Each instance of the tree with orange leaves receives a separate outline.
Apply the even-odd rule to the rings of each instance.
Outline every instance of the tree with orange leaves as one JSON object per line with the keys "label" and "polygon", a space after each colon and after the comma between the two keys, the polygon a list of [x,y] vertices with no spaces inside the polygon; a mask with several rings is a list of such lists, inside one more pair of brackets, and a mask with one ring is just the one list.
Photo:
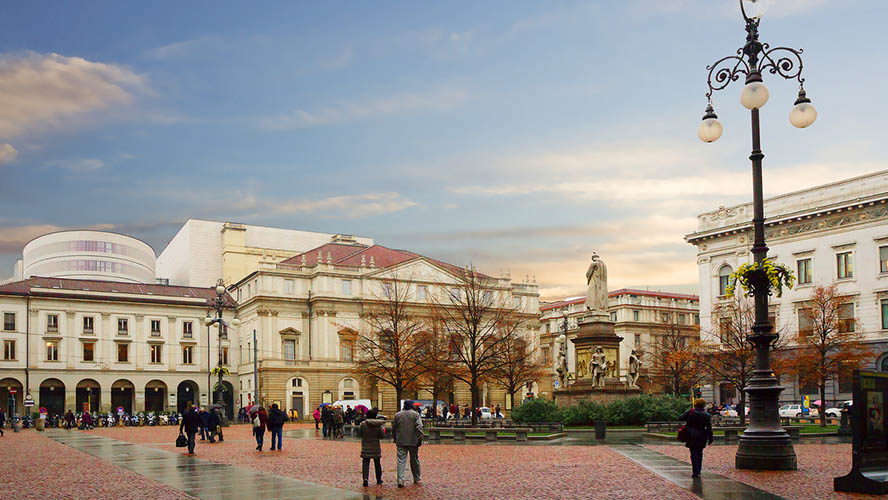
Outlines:
{"label": "tree with orange leaves", "polygon": [[663,322],[661,326],[655,327],[650,330],[652,349],[643,356],[647,358],[648,374],[652,382],[657,384],[676,395],[688,393],[692,387],[701,381],[705,372],[698,365],[698,359],[700,354],[699,327],[695,326],[675,324],[671,315],[663,316]]}
{"label": "tree with orange leaves", "polygon": [[[873,354],[865,343],[863,334],[855,324],[853,317],[853,303],[838,291],[835,283],[826,286],[818,285],[812,291],[811,296],[804,306],[799,309],[800,327],[793,339],[795,345],[788,349],[784,356],[784,364],[787,372],[798,376],[801,382],[818,386],[821,405],[825,406],[826,385],[828,381],[836,380],[845,373],[859,367],[863,361],[870,358]],[[820,411],[820,425],[826,427],[826,412]]]}
{"label": "tree with orange leaves", "polygon": [[499,347],[499,355],[500,361],[490,374],[490,378],[503,387],[508,395],[512,406],[514,406],[514,395],[525,386],[541,379],[544,374],[543,364],[530,343],[516,331],[506,335]]}

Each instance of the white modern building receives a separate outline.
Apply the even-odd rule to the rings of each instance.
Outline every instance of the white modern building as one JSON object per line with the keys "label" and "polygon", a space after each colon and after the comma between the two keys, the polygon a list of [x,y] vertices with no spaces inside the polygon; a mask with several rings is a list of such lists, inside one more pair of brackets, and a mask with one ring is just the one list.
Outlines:
{"label": "white modern building", "polygon": [[222,222],[194,219],[188,219],[157,258],[157,277],[170,284],[202,287],[214,285],[220,277],[228,285],[257,270],[260,264],[273,264],[315,247],[334,241],[372,245],[374,241],[369,238],[250,225],[231,222]]}
{"label": "white modern building", "polygon": [[[848,302],[841,312],[852,327],[862,332],[877,354],[864,368],[888,372],[888,358],[885,354],[888,337],[888,170],[769,198],[764,201],[766,242],[769,248],[768,257],[793,269],[797,276],[797,287],[784,292],[781,298],[771,297],[769,315],[774,318],[777,330],[783,334],[794,335],[799,331],[800,316],[814,286],[836,283]],[[748,203],[699,214],[697,231],[685,236],[686,241],[698,247],[701,334],[706,341],[719,342],[717,318],[713,318],[713,306],[726,299],[725,292],[729,276],[739,265],[753,261],[751,249],[753,243],[752,204]],[[816,392],[810,387],[799,387],[798,380],[783,380],[782,402],[796,402]],[[850,398],[850,379],[844,376],[842,382],[836,381],[827,389],[828,404]],[[717,401],[735,399],[733,387],[709,387],[704,397]]]}
{"label": "white modern building", "polygon": [[[14,394],[15,414],[22,414],[24,396],[31,394],[36,406],[29,411],[44,407],[54,414],[63,414],[65,410],[109,412],[121,407],[128,413],[143,411],[181,411],[187,403],[207,404],[217,378],[208,376],[219,360],[232,372],[224,378],[226,407],[230,412],[234,410],[240,352],[231,348],[227,332],[201,326],[215,295],[216,289],[57,278],[34,277],[0,286],[0,348],[0,398],[6,411],[10,393]],[[230,321],[234,316],[234,301],[226,295],[225,319]]]}
{"label": "white modern building", "polygon": [[25,279],[34,276],[67,278],[74,279],[96,279],[140,283],[153,283],[155,279],[155,253],[152,247],[141,240],[125,235],[111,232],[90,230],[65,230],[46,234],[33,239],[24,246],[20,271],[17,267],[14,277],[18,279]]}

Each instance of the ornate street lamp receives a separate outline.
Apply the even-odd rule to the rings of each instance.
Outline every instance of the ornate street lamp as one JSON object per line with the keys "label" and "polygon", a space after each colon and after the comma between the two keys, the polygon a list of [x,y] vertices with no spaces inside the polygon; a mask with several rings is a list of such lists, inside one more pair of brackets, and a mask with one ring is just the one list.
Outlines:
{"label": "ornate street lamp", "polygon": [[215,309],[216,317],[212,318],[208,312],[207,317],[204,318],[204,325],[208,327],[213,326],[219,329],[218,338],[218,362],[216,368],[212,370],[212,373],[217,375],[218,379],[215,387],[213,391],[215,404],[219,404],[224,406],[223,397],[224,388],[223,381],[223,376],[228,374],[228,370],[223,366],[221,341],[224,333],[231,326],[235,327],[240,326],[241,322],[237,317],[233,318],[230,324],[223,319],[223,312],[225,305],[225,296],[226,288],[222,279],[218,279],[215,289],[217,295],[212,301],[212,307]]}
{"label": "ornate street lamp", "polygon": [[799,128],[808,127],[816,120],[817,112],[807,97],[803,86],[801,50],[784,47],[772,47],[759,41],[758,27],[766,6],[765,0],[740,0],[740,6],[746,25],[746,44],[734,55],[723,58],[708,67],[709,73],[706,111],[698,130],[698,137],[705,142],[713,142],[721,136],[722,128],[712,106],[711,94],[744,76],[746,85],[741,92],[741,105],[751,110],[752,140],[751,160],[753,169],[754,243],[751,251],[758,268],[750,277],[755,303],[755,321],[747,340],[754,345],[756,353],[754,374],[745,390],[750,400],[749,425],[740,438],[735,464],[738,469],[779,470],[797,470],[797,460],[789,435],[781,426],[778,411],[779,394],[783,390],[770,368],[770,350],[777,337],[768,319],[769,280],[760,266],[766,258],[768,248],[765,243],[762,185],[762,153],[761,149],[759,111],[768,101],[769,91],[762,81],[764,72],[799,81],[799,95],[788,117],[792,125]]}

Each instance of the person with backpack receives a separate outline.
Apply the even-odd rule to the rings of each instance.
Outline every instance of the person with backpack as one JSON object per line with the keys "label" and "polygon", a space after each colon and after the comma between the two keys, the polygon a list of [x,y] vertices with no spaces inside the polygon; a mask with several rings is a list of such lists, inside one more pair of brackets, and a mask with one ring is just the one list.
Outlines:
{"label": "person with backpack", "polygon": [[256,410],[250,414],[252,419],[253,433],[256,439],[257,445],[256,450],[261,452],[264,442],[264,436],[267,426],[267,414],[262,406],[258,406]]}
{"label": "person with backpack", "polygon": [[362,440],[361,450],[363,486],[368,487],[369,471],[369,466],[371,459],[374,460],[376,480],[377,484],[382,484],[381,451],[380,439],[385,438],[384,421],[376,418],[378,414],[377,409],[373,408],[366,413],[366,418],[360,424],[359,430]]}
{"label": "person with backpack", "polygon": [[701,398],[694,400],[694,407],[682,414],[679,418],[680,421],[685,421],[686,436],[685,445],[689,449],[692,467],[692,478],[699,478],[701,473],[702,466],[703,450],[707,444],[712,444],[714,439],[711,422],[711,416],[704,410],[705,406],[705,401]]}
{"label": "person with backpack", "polygon": [[286,414],[280,410],[276,403],[272,405],[267,418],[268,428],[271,433],[271,451],[275,451],[275,445],[277,442],[277,450],[281,451],[282,432],[282,428],[287,418]]}

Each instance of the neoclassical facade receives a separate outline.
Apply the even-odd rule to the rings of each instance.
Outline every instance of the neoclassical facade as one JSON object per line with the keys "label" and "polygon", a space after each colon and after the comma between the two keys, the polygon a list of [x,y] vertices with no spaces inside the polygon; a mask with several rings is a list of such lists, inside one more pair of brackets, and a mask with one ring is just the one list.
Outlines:
{"label": "neoclassical facade", "polygon": [[[768,258],[786,265],[796,273],[797,287],[783,293],[781,298],[771,296],[769,313],[780,333],[794,335],[804,326],[805,319],[801,317],[814,286],[836,283],[840,292],[848,299],[841,313],[852,327],[862,332],[876,354],[863,368],[888,371],[887,343],[888,324],[888,188],[888,170],[782,195],[764,201]],[[727,300],[725,293],[729,275],[740,265],[752,261],[752,206],[748,203],[699,214],[697,231],[684,238],[698,249],[701,330],[704,340],[718,342],[718,319],[713,314],[714,306]],[[781,402],[796,402],[817,392],[811,387],[799,387],[798,381],[783,378],[781,382],[785,389],[781,395]],[[849,379],[830,383],[826,398],[830,404],[851,398]],[[735,399],[733,387],[707,386],[703,396],[718,401]]]}
{"label": "neoclassical facade", "polygon": [[[243,352],[238,370],[242,405],[251,402],[254,389],[253,361],[256,357],[259,401],[268,404],[277,402],[287,410],[297,409],[302,417],[321,403],[344,399],[369,399],[386,413],[393,414],[398,404],[394,390],[385,384],[375,386],[357,378],[353,372],[358,332],[368,328],[362,317],[366,303],[383,297],[382,288],[387,281],[398,280],[409,286],[410,299],[418,312],[429,311],[435,299],[439,300],[456,288],[459,268],[415,253],[381,246],[339,242],[325,244],[278,263],[265,264],[229,288],[238,301],[238,317],[243,321],[236,347]],[[536,340],[538,331],[538,289],[535,283],[514,283],[508,278],[492,279],[491,293],[501,294],[520,311],[525,321],[525,336]],[[492,382],[487,382],[482,395],[484,404],[505,406],[505,394]],[[468,387],[458,383],[454,391],[442,398],[462,405],[471,403]],[[430,395],[421,390],[415,397],[430,399]]]}
{"label": "neoclassical facade", "polygon": [[[234,409],[239,351],[231,349],[230,332],[223,332],[221,341],[218,330],[202,327],[202,319],[207,315],[210,302],[216,295],[215,289],[77,279],[35,277],[0,286],[0,310],[3,320],[0,330],[0,397],[5,409],[12,388],[15,393],[15,414],[22,414],[24,396],[30,394],[36,405],[31,411],[44,407],[52,413],[62,413],[66,410],[109,412],[121,407],[127,412],[181,410],[188,403],[208,404],[212,391],[209,373],[220,357],[232,373],[224,379],[228,410]],[[234,317],[234,301],[227,295],[224,316],[228,321]]]}
{"label": "neoclassical facade", "polygon": [[[674,328],[690,340],[699,339],[700,333],[699,297],[695,295],[636,289],[621,289],[608,292],[608,312],[616,334],[624,339],[620,342],[620,376],[627,376],[631,351],[635,349],[640,353],[643,366],[639,383],[645,392],[655,392],[660,389],[652,385],[646,377],[651,361],[643,355],[655,349],[658,337],[664,334],[665,328]],[[576,359],[574,344],[569,340],[575,338],[578,332],[577,322],[584,316],[586,297],[571,297],[563,300],[544,304],[540,306],[540,347],[543,358],[553,372],[557,358],[557,338],[563,331],[564,320],[567,319],[567,359],[569,373],[575,373]]]}

